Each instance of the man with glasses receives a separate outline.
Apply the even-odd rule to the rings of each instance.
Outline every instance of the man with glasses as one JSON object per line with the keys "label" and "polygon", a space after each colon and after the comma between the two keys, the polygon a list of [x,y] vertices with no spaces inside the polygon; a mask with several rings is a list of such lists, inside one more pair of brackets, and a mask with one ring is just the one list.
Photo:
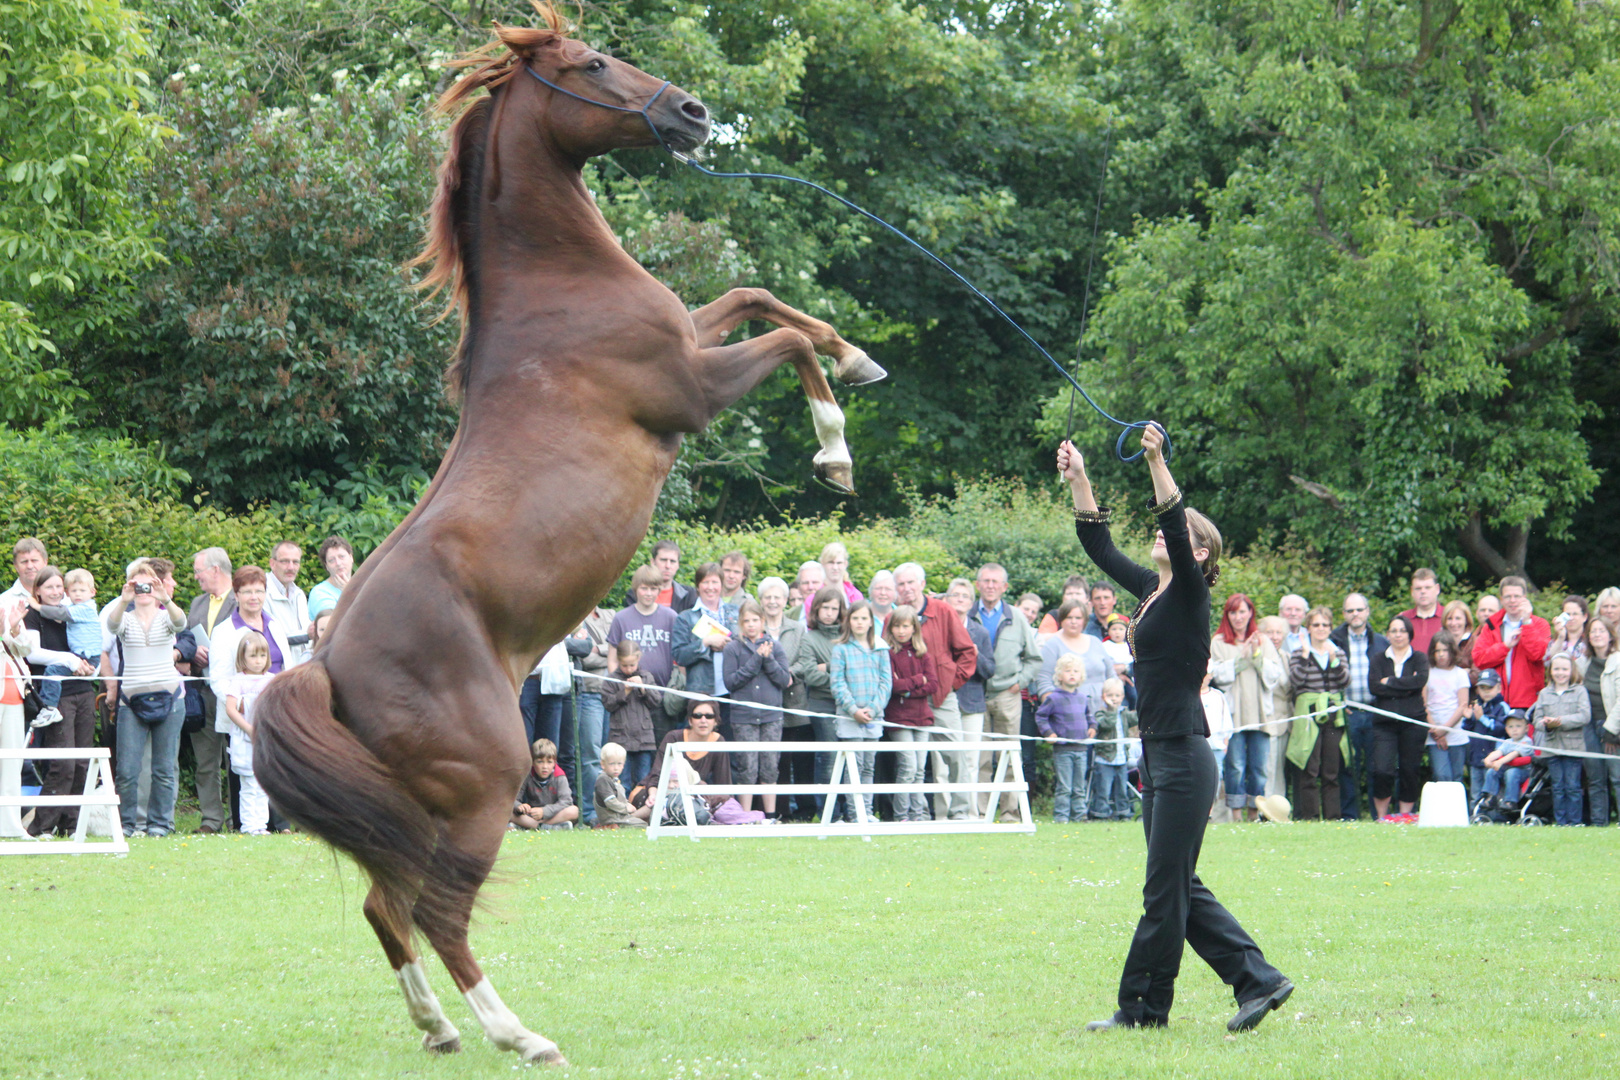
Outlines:
{"label": "man with glasses", "polygon": [[306,594],[295,582],[301,566],[302,547],[291,541],[282,541],[275,545],[270,556],[271,573],[268,582],[264,613],[282,629],[290,649],[283,666],[290,667],[303,662],[308,657],[310,620]]}
{"label": "man with glasses", "polygon": [[1366,596],[1354,592],[1345,598],[1343,609],[1345,621],[1331,633],[1330,640],[1346,654],[1350,681],[1345,691],[1346,700],[1351,704],[1346,715],[1350,753],[1349,761],[1341,764],[1343,775],[1340,786],[1340,816],[1346,820],[1356,820],[1359,815],[1359,799],[1364,793],[1370,800],[1369,777],[1373,736],[1373,715],[1353,705],[1372,705],[1373,701],[1368,682],[1369,657],[1388,649],[1388,641],[1369,626],[1370,607]]}

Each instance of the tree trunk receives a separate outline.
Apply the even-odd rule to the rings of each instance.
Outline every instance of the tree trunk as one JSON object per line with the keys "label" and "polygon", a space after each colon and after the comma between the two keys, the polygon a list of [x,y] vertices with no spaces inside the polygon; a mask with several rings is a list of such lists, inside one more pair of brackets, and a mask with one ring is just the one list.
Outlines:
{"label": "tree trunk", "polygon": [[1505,551],[1500,551],[1484,537],[1481,512],[1475,511],[1466,525],[1458,530],[1458,540],[1465,554],[1495,577],[1523,576],[1530,585],[1530,592],[1535,590],[1534,582],[1529,580],[1524,568],[1527,555],[1529,532],[1529,522],[1508,527],[1505,536]]}

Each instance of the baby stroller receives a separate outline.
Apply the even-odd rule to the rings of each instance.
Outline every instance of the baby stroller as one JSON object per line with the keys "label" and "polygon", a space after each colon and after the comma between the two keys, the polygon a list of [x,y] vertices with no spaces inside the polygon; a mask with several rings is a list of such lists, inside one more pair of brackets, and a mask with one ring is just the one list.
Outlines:
{"label": "baby stroller", "polygon": [[[1471,817],[1471,824],[1505,824],[1546,825],[1554,820],[1552,789],[1547,756],[1538,752],[1530,761],[1527,774],[1516,795],[1516,802],[1491,796],[1482,797],[1475,807]],[[1534,729],[1526,733],[1534,738]]]}

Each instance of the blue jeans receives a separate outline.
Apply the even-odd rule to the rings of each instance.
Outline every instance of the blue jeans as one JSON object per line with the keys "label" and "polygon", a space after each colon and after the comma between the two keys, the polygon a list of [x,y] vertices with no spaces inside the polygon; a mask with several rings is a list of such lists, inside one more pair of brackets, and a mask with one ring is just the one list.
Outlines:
{"label": "blue jeans", "polygon": [[625,768],[621,777],[621,781],[627,792],[643,779],[653,768],[654,751],[627,751]]}
{"label": "blue jeans", "polygon": [[1464,782],[1467,778],[1466,755],[1468,749],[1467,745],[1444,748],[1434,745],[1428,747],[1432,777],[1435,782]]}
{"label": "blue jeans", "polygon": [[600,772],[600,750],[606,734],[606,718],[599,693],[583,691],[577,694],[576,702],[580,787],[577,800],[582,816],[587,824],[595,824],[594,787]]}
{"label": "blue jeans", "polygon": [[520,711],[523,717],[526,741],[529,745],[541,738],[547,738],[560,748],[562,735],[562,712],[565,695],[548,695],[541,692],[541,679],[537,676],[530,676],[525,680],[520,693]]}
{"label": "blue jeans", "polygon": [[1347,723],[1350,758],[1341,765],[1340,791],[1341,799],[1341,817],[1347,820],[1356,820],[1359,816],[1362,799],[1371,808],[1368,784],[1373,740],[1373,719],[1369,713],[1352,708],[1347,711]]}
{"label": "blue jeans", "polygon": [[1270,746],[1270,735],[1259,729],[1246,729],[1233,733],[1229,741],[1224,762],[1223,777],[1225,785],[1227,806],[1234,809],[1255,807],[1255,797],[1265,794]]}
{"label": "blue jeans", "polygon": [[181,731],[185,717],[185,696],[176,695],[168,716],[158,724],[149,726],[136,719],[126,704],[120,703],[118,708],[116,781],[121,800],[120,815],[124,833],[129,834],[135,831],[140,769],[148,741],[151,745],[151,783],[146,811],[146,830],[148,835],[166,835],[174,831],[174,812],[177,790],[177,758]]}
{"label": "blue jeans", "polygon": [[1086,819],[1087,771],[1087,748],[1083,746],[1055,749],[1053,757],[1055,773],[1054,822],[1059,823],[1082,821]]}
{"label": "blue jeans", "polygon": [[1491,777],[1496,774],[1491,770],[1482,765],[1468,766],[1469,780],[1469,794],[1471,804],[1477,802],[1486,795],[1495,793],[1491,787]]}
{"label": "blue jeans", "polygon": [[1582,795],[1584,771],[1582,759],[1554,755],[1548,763],[1553,789],[1554,818],[1557,825],[1580,825],[1582,821]]}
{"label": "blue jeans", "polygon": [[1126,789],[1128,765],[1123,762],[1115,763],[1096,761],[1093,766],[1091,816],[1099,820],[1127,820],[1130,815],[1129,797]]}
{"label": "blue jeans", "polygon": [[1529,771],[1527,767],[1505,767],[1499,770],[1484,769],[1485,775],[1482,789],[1485,794],[1497,796],[1501,802],[1517,804]]}
{"label": "blue jeans", "polygon": [[[826,717],[815,717],[811,719],[814,742],[839,742],[836,731],[836,721]],[[835,754],[831,752],[816,752],[814,756],[815,784],[825,785],[830,782]],[[828,712],[833,711],[833,705],[826,703],[810,703],[805,706],[806,710]],[[817,793],[815,799],[818,818],[824,807],[826,795]]]}
{"label": "blue jeans", "polygon": [[[36,692],[42,707],[47,708],[56,708],[60,701],[62,682],[58,679],[48,678],[36,680]],[[43,671],[46,676],[68,676],[74,674],[76,668],[63,664],[48,664]]]}

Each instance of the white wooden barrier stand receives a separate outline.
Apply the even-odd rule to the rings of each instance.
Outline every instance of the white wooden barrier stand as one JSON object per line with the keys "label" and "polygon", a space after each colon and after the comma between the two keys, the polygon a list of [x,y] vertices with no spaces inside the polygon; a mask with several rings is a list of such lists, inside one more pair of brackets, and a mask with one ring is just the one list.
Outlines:
{"label": "white wooden barrier stand", "polygon": [[[51,853],[75,854],[92,853],[128,854],[129,848],[121,827],[120,804],[111,769],[111,751],[105,748],[55,749],[26,748],[22,749],[0,749],[0,760],[35,760],[89,759],[84,792],[77,795],[0,795],[0,806],[24,806],[43,807],[76,806],[81,808],[76,829],[71,840],[0,840],[0,855],[46,854]],[[89,816],[83,809],[98,806],[110,807],[111,837],[109,842],[87,843]]]}
{"label": "white wooden barrier stand", "polygon": [[[873,741],[807,742],[716,742],[668,745],[665,760],[656,764],[659,779],[651,796],[654,809],[646,832],[650,841],[666,834],[685,835],[695,841],[703,837],[859,836],[868,841],[875,835],[904,835],[989,832],[1034,833],[1019,743],[986,739],[978,741],[928,743]],[[746,784],[679,785],[678,792],[685,814],[686,825],[663,825],[661,810],[681,751],[688,746],[710,753],[749,752],[774,749],[781,753],[834,753],[831,779],[825,784]],[[856,754],[921,750],[946,754],[992,752],[999,756],[990,782],[886,784],[860,782]],[[700,795],[789,794],[824,794],[825,802],[819,823],[720,825],[694,825],[694,799]],[[965,819],[912,822],[881,822],[867,815],[863,794],[990,792],[987,809]],[[1005,791],[1017,794],[1019,822],[997,822],[998,795]],[[857,816],[854,824],[832,820],[838,795],[849,798]]]}

